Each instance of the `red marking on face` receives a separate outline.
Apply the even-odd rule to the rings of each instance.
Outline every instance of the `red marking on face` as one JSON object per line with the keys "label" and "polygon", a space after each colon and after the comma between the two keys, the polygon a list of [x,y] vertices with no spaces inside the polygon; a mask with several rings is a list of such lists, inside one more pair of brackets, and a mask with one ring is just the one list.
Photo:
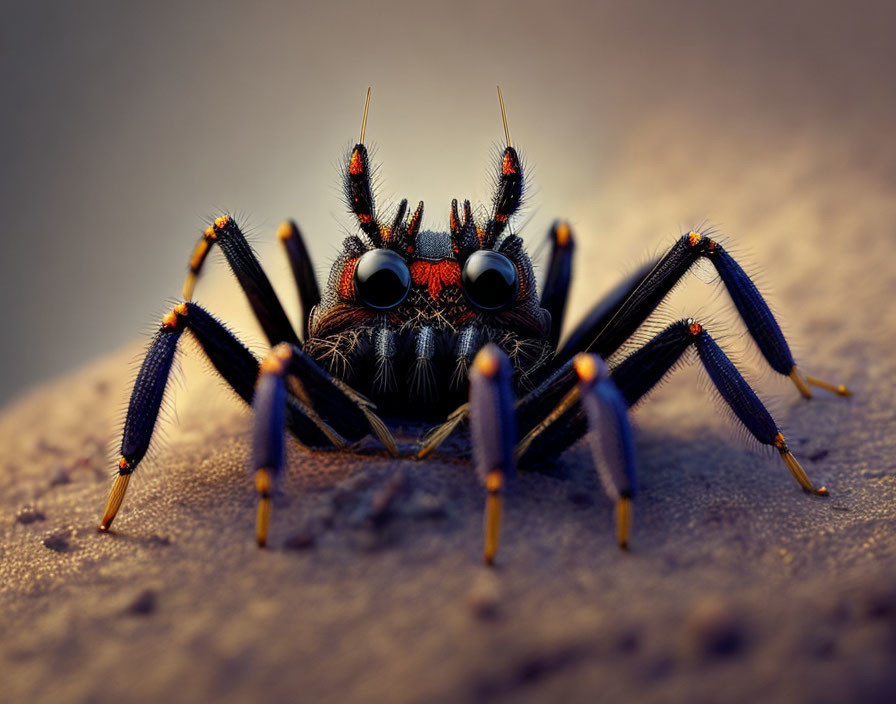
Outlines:
{"label": "red marking on face", "polygon": [[372,220],[372,216],[369,214],[359,214],[358,217],[360,222],[364,224],[369,224]]}
{"label": "red marking on face", "polygon": [[452,260],[444,260],[439,262],[418,261],[412,262],[409,268],[413,280],[416,284],[427,286],[430,295],[433,300],[437,300],[444,286],[460,285],[461,273],[459,264]]}
{"label": "red marking on face", "polygon": [[350,159],[349,172],[352,175],[357,176],[363,172],[363,162],[359,150],[354,150]]}
{"label": "red marking on face", "polygon": [[347,261],[344,266],[337,288],[339,296],[343,300],[349,301],[354,299],[354,274],[358,262],[358,258],[354,258]]}

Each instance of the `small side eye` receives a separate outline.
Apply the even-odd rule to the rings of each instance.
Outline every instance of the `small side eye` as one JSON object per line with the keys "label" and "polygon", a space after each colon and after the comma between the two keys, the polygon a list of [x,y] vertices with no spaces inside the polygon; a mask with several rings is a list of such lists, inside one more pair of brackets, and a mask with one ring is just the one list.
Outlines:
{"label": "small side eye", "polygon": [[506,256],[490,250],[480,250],[473,253],[467,258],[462,273],[462,287],[469,301],[475,306],[484,310],[498,310],[510,304],[516,297],[519,286],[519,282],[516,268]]}
{"label": "small side eye", "polygon": [[394,308],[404,301],[410,288],[411,278],[409,270],[403,258],[393,251],[382,249],[374,249],[362,254],[356,266],[354,276],[354,286],[356,294],[361,301],[370,308],[385,310]]}

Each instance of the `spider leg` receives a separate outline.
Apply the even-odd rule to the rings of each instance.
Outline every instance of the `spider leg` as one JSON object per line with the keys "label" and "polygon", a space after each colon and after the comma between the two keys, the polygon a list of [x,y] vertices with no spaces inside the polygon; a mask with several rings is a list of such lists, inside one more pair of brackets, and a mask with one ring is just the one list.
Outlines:
{"label": "spider leg", "polygon": [[303,238],[295,222],[289,221],[282,223],[277,232],[278,238],[284,245],[298,291],[301,309],[302,331],[302,339],[306,341],[309,337],[309,315],[314,306],[319,303],[321,298],[318,284],[310,256],[305,245]]}
{"label": "spider leg", "polygon": [[[104,531],[109,529],[121,505],[131,476],[147,452],[157,421],[168,379],[182,334],[186,330],[190,331],[207,357],[231,388],[248,404],[252,403],[259,370],[259,363],[249,350],[217,319],[197,304],[186,302],[178,305],[164,317],[161,326],[152,340],[136,379],[130,399],[121,442],[118,472],[111,491],[100,527]],[[339,444],[339,437],[334,433],[328,434],[314,418],[309,416],[296,400],[289,398],[286,409],[286,421],[290,430],[299,440],[308,445]]]}
{"label": "spider leg", "polygon": [[272,286],[240,229],[231,216],[220,216],[207,228],[192,254],[183,293],[186,301],[190,300],[202,266],[213,244],[218,244],[245,294],[254,313],[272,346],[284,341],[295,344],[299,341]]}
{"label": "spider leg", "polygon": [[657,263],[604,323],[604,318],[591,316],[571,334],[569,340],[559,354],[560,359],[569,359],[578,351],[589,351],[606,358],[613,354],[635,332],[697,260],[704,256],[713,263],[747,328],[769,365],[778,373],[790,377],[805,398],[811,398],[810,383],[842,395],[850,395],[848,389],[842,385],[834,385],[812,378],[804,379],[796,366],[789,346],[767,304],[756,287],[740,266],[717,242],[694,231],[681,237]]}
{"label": "spider leg", "polygon": [[[691,318],[672,324],[612,370],[610,377],[629,406],[635,404],[671,370],[689,347],[694,346],[700,360],[722,398],[744,426],[760,443],[775,447],[790,472],[805,491],[820,495],[827,495],[825,487],[816,489],[789,450],[783,435],[759,398],[705,329]],[[571,371],[575,362],[566,364],[555,376],[561,388],[552,390],[553,399],[562,391],[565,395],[543,421],[533,426],[532,421],[536,416],[530,409],[539,407],[543,398],[536,396],[543,387],[534,390],[521,403],[518,415],[521,431],[525,433],[516,451],[519,463],[531,462],[556,455],[581,437],[587,430],[587,421]]]}
{"label": "spider leg", "polygon": [[588,348],[590,344],[607,325],[626,301],[638,287],[645,278],[655,267],[658,260],[654,260],[643,265],[619,283],[612,289],[589,311],[585,317],[567,337],[563,345],[555,355],[555,364],[559,367],[571,360],[574,356]]}
{"label": "spider leg", "polygon": [[394,457],[399,453],[393,437],[368,400],[337,379],[332,377],[296,346],[281,343],[275,347],[262,363],[253,406],[255,413],[255,428],[253,438],[253,467],[259,499],[256,526],[256,538],[260,547],[266,545],[271,511],[270,497],[276,480],[283,468],[285,427],[288,421],[288,402],[293,399],[298,409],[320,429],[332,445],[341,447],[372,432]]}
{"label": "spider leg", "polygon": [[471,436],[474,466],[478,477],[485,487],[487,493],[484,520],[484,559],[486,564],[493,564],[498,548],[503,493],[507,479],[515,475],[514,446],[516,435],[512,383],[512,367],[506,355],[494,344],[488,344],[481,349],[475,357],[470,376],[470,400]]}
{"label": "spider leg", "polygon": [[563,325],[571,280],[574,249],[574,240],[568,223],[559,221],[554,223],[550,233],[551,251],[547,272],[541,295],[540,305],[551,314],[551,327],[549,338],[552,348],[557,349]]}

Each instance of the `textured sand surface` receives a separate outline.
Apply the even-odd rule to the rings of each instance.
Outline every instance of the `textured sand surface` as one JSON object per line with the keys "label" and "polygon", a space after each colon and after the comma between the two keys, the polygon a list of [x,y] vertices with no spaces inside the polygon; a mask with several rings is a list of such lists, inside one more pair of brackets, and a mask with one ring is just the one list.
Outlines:
{"label": "textured sand surface", "polygon": [[[893,701],[896,679],[896,442],[893,435],[896,319],[892,305],[896,167],[893,147],[851,130],[849,138],[799,131],[771,145],[755,133],[702,132],[676,148],[667,135],[688,125],[686,114],[636,126],[609,161],[599,194],[578,207],[580,253],[573,319],[645,248],[671,242],[683,200],[723,218],[739,248],[749,251],[806,371],[852,386],[851,400],[823,394],[806,403],[785,380],[771,378],[732,318],[725,294],[693,275],[666,306],[668,316],[699,313],[727,332],[724,342],[769,404],[812,479],[830,489],[828,500],[804,496],[778,459],[744,443],[693,368],[683,369],[636,411],[642,490],[636,505],[632,550],[625,555],[614,546],[611,513],[581,447],[575,447],[547,474],[522,475],[508,501],[498,567],[480,566],[482,494],[467,463],[453,459],[450,447],[433,461],[393,460],[372,449],[348,455],[291,453],[288,475],[274,509],[271,549],[259,551],[252,542],[255,499],[247,472],[249,415],[194,361],[185,361],[186,390],[177,394],[179,424],[166,423],[168,441],[136,476],[111,536],[95,532],[110,480],[106,444],[114,440],[115,413],[129,388],[134,350],[123,351],[72,376],[47,384],[8,406],[0,417],[0,699],[8,701],[304,701]],[[373,517],[371,505],[392,494],[385,512]],[[675,182],[676,201],[664,201],[664,185]],[[691,156],[695,147],[704,155],[699,169]]]}

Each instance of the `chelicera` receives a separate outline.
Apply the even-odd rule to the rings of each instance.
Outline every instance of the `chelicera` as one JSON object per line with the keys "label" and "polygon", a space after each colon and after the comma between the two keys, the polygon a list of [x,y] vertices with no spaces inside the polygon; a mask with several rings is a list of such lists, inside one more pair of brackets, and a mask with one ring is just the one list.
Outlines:
{"label": "chelicera", "polygon": [[[774,447],[804,491],[825,496],[827,489],[815,487],[788,448],[783,434],[761,401],[702,324],[691,318],[674,322],[632,353],[620,350],[698,259],[711,261],[766,362],[778,373],[789,377],[807,399],[813,385],[846,396],[849,390],[801,374],[778,324],[757,288],[727,251],[705,231],[686,232],[665,253],[616,286],[559,344],[572,271],[574,243],[569,225],[557,221],[550,234],[551,254],[540,294],[523,241],[510,224],[523,199],[525,173],[504,121],[506,144],[498,164],[495,192],[487,218],[475,218],[470,201],[450,203],[448,232],[424,229],[422,201],[411,214],[405,199],[387,219],[376,210],[364,137],[370,96],[368,91],[359,143],[349,152],[343,177],[345,197],[359,232],[345,239],[322,293],[297,226],[289,221],[278,232],[292,266],[303,312],[302,330],[294,330],[264,272],[232,216],[220,216],[205,230],[190,259],[183,301],[164,317],[138,374],[128,407],[117,472],[100,528],[108,531],[121,505],[130,478],[148,450],[180,337],[189,330],[220,375],[255,412],[252,468],[259,499],[255,533],[259,546],[267,544],[272,490],[284,464],[284,439],[287,432],[308,449],[343,449],[371,434],[394,456],[400,454],[389,424],[394,419],[426,420],[430,425],[414,454],[423,459],[459,428],[468,425],[474,466],[485,492],[484,558],[490,564],[496,556],[503,490],[518,466],[539,466],[585,436],[603,487],[615,506],[618,545],[627,546],[636,485],[634,447],[627,412],[692,348],[734,416],[758,442]],[[208,252],[216,245],[222,250],[272,348],[261,362],[222,324],[190,298]]]}

